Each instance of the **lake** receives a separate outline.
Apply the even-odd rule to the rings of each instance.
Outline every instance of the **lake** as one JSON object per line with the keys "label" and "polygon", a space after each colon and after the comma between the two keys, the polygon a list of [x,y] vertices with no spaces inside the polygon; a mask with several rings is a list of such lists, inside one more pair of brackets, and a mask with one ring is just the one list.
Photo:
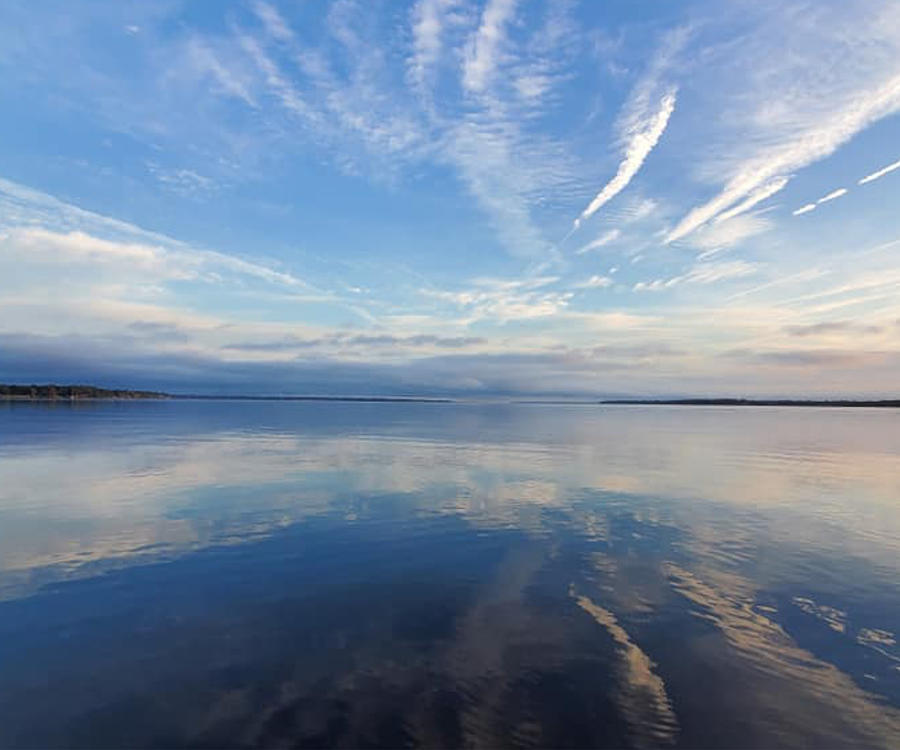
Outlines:
{"label": "lake", "polygon": [[0,747],[93,747],[894,747],[900,744],[900,411],[889,409],[680,407],[513,404],[178,401],[0,404]]}

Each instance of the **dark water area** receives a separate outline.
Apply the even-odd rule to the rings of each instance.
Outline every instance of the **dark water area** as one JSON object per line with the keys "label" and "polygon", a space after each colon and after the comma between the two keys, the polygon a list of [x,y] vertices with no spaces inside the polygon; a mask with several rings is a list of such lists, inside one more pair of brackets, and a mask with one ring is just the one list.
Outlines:
{"label": "dark water area", "polygon": [[91,747],[900,747],[900,412],[893,410],[459,404],[151,401],[0,405],[0,748]]}

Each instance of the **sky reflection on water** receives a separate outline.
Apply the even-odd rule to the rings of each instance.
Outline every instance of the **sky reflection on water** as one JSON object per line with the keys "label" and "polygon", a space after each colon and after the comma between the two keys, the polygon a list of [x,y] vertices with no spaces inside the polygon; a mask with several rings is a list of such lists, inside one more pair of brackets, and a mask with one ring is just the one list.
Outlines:
{"label": "sky reflection on water", "polygon": [[900,727],[900,430],[896,411],[497,405],[194,402],[147,402],[48,407],[15,403],[0,411],[0,746],[513,745],[741,747],[782,746],[897,746]]}

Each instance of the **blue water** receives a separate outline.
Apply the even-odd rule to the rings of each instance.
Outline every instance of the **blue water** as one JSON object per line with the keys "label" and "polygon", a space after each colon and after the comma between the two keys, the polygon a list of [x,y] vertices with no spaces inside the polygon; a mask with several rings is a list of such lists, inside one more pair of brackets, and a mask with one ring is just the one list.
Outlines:
{"label": "blue water", "polygon": [[875,409],[624,407],[539,405],[167,401],[0,405],[0,746],[5,747],[736,747],[899,747],[900,728],[900,411]]}

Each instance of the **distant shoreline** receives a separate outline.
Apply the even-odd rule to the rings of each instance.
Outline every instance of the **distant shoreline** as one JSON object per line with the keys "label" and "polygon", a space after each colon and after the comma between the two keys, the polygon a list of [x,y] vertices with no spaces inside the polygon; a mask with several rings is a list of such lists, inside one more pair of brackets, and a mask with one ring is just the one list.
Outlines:
{"label": "distant shoreline", "polygon": [[600,401],[600,405],[659,405],[682,406],[738,406],[742,407],[763,406],[794,407],[861,407],[900,408],[900,400],[849,400],[845,399],[819,400],[769,399],[698,398],[694,399],[631,399],[609,400]]}
{"label": "distant shoreline", "polygon": [[93,386],[48,384],[44,385],[16,385],[0,384],[0,401],[32,402],[115,401],[148,400],[229,400],[252,401],[317,401],[397,403],[453,403],[454,399],[408,396],[333,396],[311,395],[228,395],[174,394],[152,391],[117,389],[106,389]]}
{"label": "distant shoreline", "polygon": [[[405,396],[365,396],[291,395],[239,395],[171,394],[162,392],[124,389],[108,389],[84,385],[16,385],[0,384],[0,402],[56,402],[158,400],[196,400],[332,402],[369,403],[473,403],[468,399],[457,399],[446,397]],[[520,404],[616,406],[620,405],[659,406],[801,407],[837,407],[900,408],[900,399],[871,399],[867,400],[839,399],[756,399],[734,398],[626,399],[520,399],[510,398],[501,400],[506,403]]]}

